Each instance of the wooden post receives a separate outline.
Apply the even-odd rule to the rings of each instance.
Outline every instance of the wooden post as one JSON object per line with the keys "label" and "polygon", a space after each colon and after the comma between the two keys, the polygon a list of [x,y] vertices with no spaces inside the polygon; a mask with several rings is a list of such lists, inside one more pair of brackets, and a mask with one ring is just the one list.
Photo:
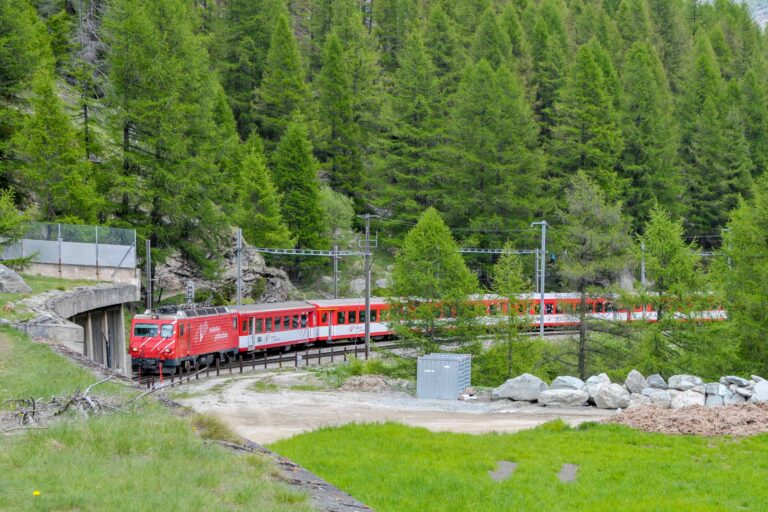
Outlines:
{"label": "wooden post", "polygon": [[238,355],[239,363],[239,371],[241,375],[243,372],[243,359],[242,355]]}
{"label": "wooden post", "polygon": [[217,377],[220,376],[220,360],[218,357],[216,360],[216,373]]}

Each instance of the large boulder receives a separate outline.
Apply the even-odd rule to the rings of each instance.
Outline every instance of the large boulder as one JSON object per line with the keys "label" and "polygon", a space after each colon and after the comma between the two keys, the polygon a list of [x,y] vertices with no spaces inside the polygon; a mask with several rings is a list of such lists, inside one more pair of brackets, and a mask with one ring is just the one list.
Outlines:
{"label": "large boulder", "polygon": [[541,392],[538,397],[539,404],[550,406],[569,407],[577,407],[585,404],[589,398],[589,396],[587,392],[581,390],[562,388],[551,389]]}
{"label": "large boulder", "polygon": [[605,373],[601,373],[600,375],[594,376],[589,377],[584,385],[583,390],[588,393],[591,400],[594,400],[595,395],[599,388],[604,385],[611,383],[610,379]]}
{"label": "large boulder", "polygon": [[0,264],[0,292],[9,293],[31,293],[31,289],[17,273],[4,265]]}
{"label": "large boulder", "polygon": [[756,383],[758,383],[762,381],[765,381],[765,379],[759,376],[755,375],[751,375],[751,380],[755,382]]}
{"label": "large boulder", "polygon": [[639,372],[633,368],[629,373],[625,381],[625,385],[628,390],[632,393],[636,394],[640,394],[644,388],[649,387],[647,381],[643,375]]}
{"label": "large boulder", "polygon": [[690,406],[698,405],[702,406],[705,405],[705,398],[703,394],[690,390],[689,390],[678,393],[672,398],[671,405],[672,410]]}
{"label": "large boulder", "polygon": [[648,383],[648,387],[658,389],[666,389],[669,387],[665,381],[662,376],[658,374],[655,374],[648,377],[647,381]]}
{"label": "large boulder", "polygon": [[752,402],[768,402],[768,381],[762,380],[758,381],[753,390],[753,394],[750,400]]}
{"label": "large boulder", "polygon": [[581,379],[575,377],[569,376],[558,376],[552,383],[550,386],[550,390],[559,389],[582,390],[585,384]]}
{"label": "large boulder", "polygon": [[723,398],[724,405],[728,406],[729,405],[735,405],[742,404],[746,402],[746,398],[738,393],[733,392],[729,390]]}
{"label": "large boulder", "polygon": [[652,393],[645,395],[648,396],[651,404],[663,408],[670,408],[672,399],[670,392],[668,390],[654,389]]}
{"label": "large boulder", "polygon": [[726,376],[723,378],[727,383],[732,384],[734,384],[739,387],[745,387],[749,385],[750,383],[748,380],[737,376]]}
{"label": "large boulder", "polygon": [[706,395],[705,404],[708,407],[719,407],[724,405],[724,401],[722,396],[714,395]]}
{"label": "large boulder", "polygon": [[629,393],[624,386],[614,383],[609,384],[604,384],[599,387],[594,396],[594,400],[598,408],[605,409],[610,409],[625,408],[629,405],[631,397]]}
{"label": "large boulder", "polygon": [[632,393],[630,397],[630,401],[628,407],[629,408],[639,407],[649,405],[652,403],[649,397],[641,394],[636,393]]}
{"label": "large boulder", "polygon": [[505,398],[517,401],[535,401],[541,392],[548,390],[548,385],[542,380],[536,376],[525,373],[513,379],[509,379],[504,384],[492,390],[492,398],[496,399]]}
{"label": "large boulder", "polygon": [[682,391],[686,391],[703,384],[702,379],[696,376],[688,375],[674,375],[669,378],[668,388],[674,389]]}
{"label": "large boulder", "polygon": [[705,386],[705,392],[707,396],[713,396],[724,397],[728,392],[728,388],[722,384],[718,383],[706,383]]}

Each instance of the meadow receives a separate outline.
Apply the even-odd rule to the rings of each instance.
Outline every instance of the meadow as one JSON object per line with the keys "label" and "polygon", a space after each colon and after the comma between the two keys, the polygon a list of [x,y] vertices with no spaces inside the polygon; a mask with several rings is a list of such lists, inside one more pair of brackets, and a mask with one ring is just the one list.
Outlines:
{"label": "meadow", "polygon": [[[705,511],[765,510],[768,499],[768,435],[745,438],[710,438],[651,434],[616,425],[585,424],[575,429],[555,420],[538,428],[511,435],[473,435],[431,432],[397,424],[353,424],[337,428],[326,428],[275,443],[270,448],[304,466],[380,512],[439,511],[659,511],[676,510]],[[498,461],[517,462],[517,469],[507,481],[496,482],[488,474],[496,469]],[[575,482],[561,482],[556,475],[565,463],[579,465]]]}
{"label": "meadow", "polygon": [[[0,511],[41,510],[142,511],[172,510],[199,511],[219,510],[309,511],[306,496],[275,480],[273,464],[258,455],[233,453],[207,438],[227,438],[226,428],[211,417],[178,417],[149,398],[115,411],[89,418],[72,413],[43,429],[0,433]],[[5,400],[16,398],[50,399],[52,395],[66,397],[96,381],[94,376],[25,336],[11,329],[0,329],[0,410],[8,414],[9,405]],[[123,404],[137,392],[116,384],[106,383],[94,389],[91,394]]]}

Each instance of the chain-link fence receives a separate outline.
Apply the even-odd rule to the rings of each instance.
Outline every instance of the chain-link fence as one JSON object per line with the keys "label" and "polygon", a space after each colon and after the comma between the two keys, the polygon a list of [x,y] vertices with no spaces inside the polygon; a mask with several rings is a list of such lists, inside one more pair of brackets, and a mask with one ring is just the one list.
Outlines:
{"label": "chain-link fence", "polygon": [[2,255],[2,259],[12,259],[33,256],[36,263],[41,263],[120,268],[136,268],[136,230],[108,227],[47,223],[31,223],[20,243],[7,247]]}

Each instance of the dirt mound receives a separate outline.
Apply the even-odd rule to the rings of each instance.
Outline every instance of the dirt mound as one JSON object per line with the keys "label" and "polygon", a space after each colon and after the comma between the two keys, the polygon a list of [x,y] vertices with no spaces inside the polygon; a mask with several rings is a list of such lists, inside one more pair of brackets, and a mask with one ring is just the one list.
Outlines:
{"label": "dirt mound", "polygon": [[764,403],[715,407],[694,406],[677,409],[665,409],[654,406],[648,406],[628,409],[617,415],[603,421],[610,423],[616,423],[651,432],[670,434],[692,434],[706,436],[728,435],[737,436],[748,436],[768,432],[768,404]]}
{"label": "dirt mound", "polygon": [[343,391],[383,392],[390,391],[408,391],[411,386],[408,381],[400,379],[393,379],[378,375],[363,375],[349,378],[340,388]]}

